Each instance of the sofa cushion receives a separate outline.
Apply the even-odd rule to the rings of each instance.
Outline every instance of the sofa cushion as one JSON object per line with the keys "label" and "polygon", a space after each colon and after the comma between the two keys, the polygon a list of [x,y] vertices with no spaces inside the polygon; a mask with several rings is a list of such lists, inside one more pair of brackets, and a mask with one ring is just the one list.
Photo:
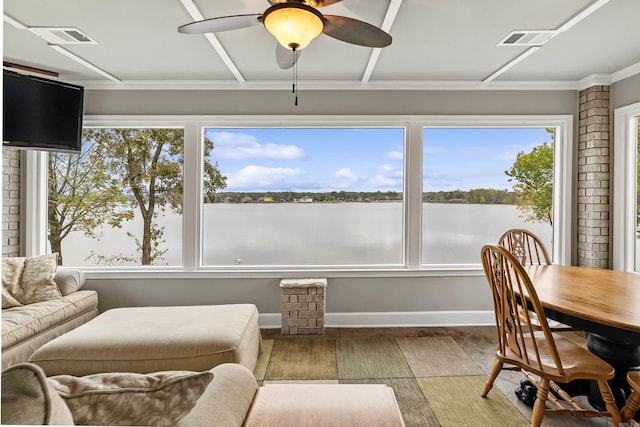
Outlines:
{"label": "sofa cushion", "polygon": [[146,373],[173,370],[206,371],[219,364],[230,362],[244,364],[250,371],[255,368],[261,341],[257,307],[251,304],[154,307],[126,307],[107,310],[83,325],[41,346],[30,357],[30,361],[39,365],[49,376],[64,374],[80,376],[104,372],[131,372]]}
{"label": "sofa cushion", "polygon": [[64,400],[71,411],[75,423],[79,425],[138,425],[175,426],[194,406],[213,378],[211,371],[200,372],[180,371],[168,371],[149,374],[125,373],[108,373],[77,377],[66,375],[49,377],[48,381]]}
{"label": "sofa cushion", "polygon": [[79,291],[61,298],[15,307],[2,310],[2,339],[1,343],[3,350],[44,332],[79,315],[97,307],[98,301],[97,293],[93,291]]}
{"label": "sofa cushion", "polygon": [[58,287],[63,297],[77,291],[84,285],[85,279],[85,272],[75,269],[66,269],[62,268],[58,269],[55,275],[54,280]]}
{"label": "sofa cushion", "polygon": [[70,410],[57,393],[47,382],[43,372],[38,366],[31,364],[17,364],[3,371],[1,377],[1,418],[2,424],[17,425],[73,425],[73,420]]}
{"label": "sofa cushion", "polygon": [[62,296],[54,280],[57,268],[57,253],[32,257],[8,257],[2,259],[2,309],[59,298]]}

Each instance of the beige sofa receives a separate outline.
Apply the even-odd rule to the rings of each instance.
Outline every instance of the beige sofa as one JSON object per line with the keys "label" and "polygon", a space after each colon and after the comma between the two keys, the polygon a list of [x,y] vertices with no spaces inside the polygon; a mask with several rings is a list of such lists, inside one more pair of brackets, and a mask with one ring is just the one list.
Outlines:
{"label": "beige sofa", "polygon": [[58,269],[55,274],[54,279],[62,297],[14,307],[2,309],[2,368],[5,369],[18,363],[26,362],[33,353],[44,344],[81,325],[97,316],[98,295],[95,291],[81,290],[85,277],[82,271],[71,269]]}
{"label": "beige sofa", "polygon": [[16,365],[2,372],[2,412],[2,424],[60,425],[146,425],[192,427],[227,427],[242,426],[255,396],[258,387],[254,375],[242,365],[231,363],[222,364],[204,372],[174,371],[145,374],[119,373],[99,374],[82,377],[61,376],[45,377],[44,372],[37,365],[28,363]]}

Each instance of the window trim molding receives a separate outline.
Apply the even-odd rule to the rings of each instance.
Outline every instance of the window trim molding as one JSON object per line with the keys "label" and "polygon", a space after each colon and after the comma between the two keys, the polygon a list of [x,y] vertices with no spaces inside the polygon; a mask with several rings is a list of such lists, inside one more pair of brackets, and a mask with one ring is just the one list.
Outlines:
{"label": "window trim molding", "polygon": [[[156,277],[257,277],[280,277],[289,273],[307,274],[318,273],[339,277],[391,277],[445,275],[479,275],[482,265],[421,265],[421,233],[411,233],[412,229],[419,230],[422,219],[422,129],[427,126],[470,127],[556,127],[561,144],[555,144],[554,199],[554,221],[553,242],[554,263],[570,264],[572,247],[571,241],[572,207],[571,190],[573,163],[573,115],[415,115],[285,116],[253,115],[233,116],[170,115],[165,116],[131,115],[84,116],[84,127],[181,127],[185,129],[185,188],[196,189],[185,193],[185,209],[183,213],[183,265],[177,268],[155,267],[112,268],[106,269],[86,267],[93,277],[146,277],[152,275]],[[232,127],[270,126],[275,127],[308,126],[382,126],[405,127],[405,161],[403,234],[404,246],[404,265],[378,268],[341,266],[276,268],[213,269],[201,267],[201,240],[199,236],[202,205],[198,200],[201,184],[199,178],[202,153],[198,148],[202,146],[203,130],[205,126]],[[27,163],[27,174],[41,179],[27,180],[27,194],[32,194],[26,204],[26,218],[37,222],[26,228],[27,242],[36,242],[27,246],[27,255],[35,255],[46,251],[46,205],[37,201],[46,198],[46,152],[29,152],[27,157],[35,159]],[[196,168],[189,168],[187,163],[195,162]]]}
{"label": "window trim molding", "polygon": [[613,173],[613,261],[612,266],[613,270],[635,272],[635,226],[637,162],[637,144],[640,143],[637,139],[637,129],[634,125],[634,119],[640,115],[640,102],[614,109],[614,116],[613,163],[615,167]]}

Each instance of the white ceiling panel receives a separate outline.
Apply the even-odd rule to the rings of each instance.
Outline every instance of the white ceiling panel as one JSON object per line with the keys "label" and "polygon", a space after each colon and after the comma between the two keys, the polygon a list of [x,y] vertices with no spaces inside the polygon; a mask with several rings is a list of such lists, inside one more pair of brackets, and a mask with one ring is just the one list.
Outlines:
{"label": "white ceiling panel", "polygon": [[[379,50],[345,43],[322,34],[300,53],[297,72],[299,85],[309,88],[389,88],[398,87],[481,83],[491,75],[491,83],[532,83],[539,84],[576,83],[593,75],[612,74],[624,69],[640,73],[640,0],[344,0],[318,10],[324,14],[350,17],[381,27],[386,17],[395,18],[388,31],[394,39],[391,45]],[[193,21],[188,9],[190,0],[4,0],[4,14],[28,27],[77,27],[99,44],[63,45],[70,52],[121,80],[116,83],[48,47],[46,41],[27,29],[17,29],[4,19],[3,56],[5,61],[59,72],[61,80],[102,88],[130,86],[159,88],[202,87],[258,89],[289,87],[294,70],[280,70],[275,59],[275,39],[260,25],[214,34],[214,45],[201,34],[190,35],[178,33],[177,27]],[[245,14],[262,14],[270,5],[267,0],[193,0],[196,10],[205,18]],[[556,30],[578,15],[581,19],[564,32],[558,34],[534,53],[518,62],[529,47],[496,45],[513,30]]]}

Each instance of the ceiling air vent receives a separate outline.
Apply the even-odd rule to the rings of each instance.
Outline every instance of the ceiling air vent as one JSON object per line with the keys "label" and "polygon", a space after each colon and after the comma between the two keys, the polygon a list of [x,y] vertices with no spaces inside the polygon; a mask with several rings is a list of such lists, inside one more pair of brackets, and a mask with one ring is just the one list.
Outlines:
{"label": "ceiling air vent", "polygon": [[523,30],[521,31],[513,31],[506,37],[498,43],[498,46],[541,46],[555,36],[556,32],[555,30]]}
{"label": "ceiling air vent", "polygon": [[39,36],[51,44],[96,44],[98,43],[80,30],[74,27],[29,27],[28,30]]}

